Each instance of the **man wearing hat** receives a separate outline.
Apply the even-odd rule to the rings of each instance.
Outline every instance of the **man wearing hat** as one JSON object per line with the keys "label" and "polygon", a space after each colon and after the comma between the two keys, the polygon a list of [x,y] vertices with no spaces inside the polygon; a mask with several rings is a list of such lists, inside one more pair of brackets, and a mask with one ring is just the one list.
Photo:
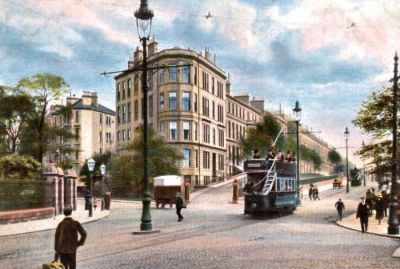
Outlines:
{"label": "man wearing hat", "polygon": [[361,201],[358,206],[356,217],[356,218],[360,218],[361,230],[362,233],[367,232],[368,224],[369,212],[370,210],[367,204],[366,205],[366,201],[365,197],[361,197]]}
{"label": "man wearing hat", "polygon": [[[76,252],[78,247],[84,245],[87,235],[86,231],[84,229],[78,221],[72,219],[71,215],[72,211],[72,206],[66,206],[63,211],[65,218],[58,225],[56,230],[55,239],[55,260],[58,260],[59,257],[61,262],[65,267],[65,269],[76,269]],[[78,241],[78,234],[80,234],[80,238]]]}

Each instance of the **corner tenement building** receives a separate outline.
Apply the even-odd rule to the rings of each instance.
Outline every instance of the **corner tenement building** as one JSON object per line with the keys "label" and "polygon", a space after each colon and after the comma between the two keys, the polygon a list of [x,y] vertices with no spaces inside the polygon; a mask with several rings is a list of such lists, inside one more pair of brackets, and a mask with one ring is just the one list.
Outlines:
{"label": "corner tenement building", "polygon": [[[181,152],[183,159],[180,164],[180,170],[184,179],[190,180],[192,185],[197,186],[207,185],[218,180],[222,180],[233,171],[234,166],[239,164],[240,148],[240,138],[244,136],[247,128],[251,127],[261,120],[264,109],[264,100],[251,100],[248,94],[235,96],[230,93],[230,83],[225,73],[216,63],[215,57],[206,49],[204,55],[190,49],[184,49],[177,47],[158,51],[158,44],[153,38],[148,44],[148,67],[159,67],[155,69],[150,69],[148,76],[148,123],[156,132],[164,137],[167,143],[173,145]],[[140,130],[138,128],[142,123],[142,94],[141,71],[132,72],[132,69],[141,65],[143,52],[137,47],[133,57],[128,62],[128,70],[116,76],[116,151],[123,151]]]}

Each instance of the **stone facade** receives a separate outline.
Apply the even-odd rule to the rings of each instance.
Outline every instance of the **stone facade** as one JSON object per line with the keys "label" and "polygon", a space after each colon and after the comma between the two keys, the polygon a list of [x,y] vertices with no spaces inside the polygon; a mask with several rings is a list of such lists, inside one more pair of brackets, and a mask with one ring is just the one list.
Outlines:
{"label": "stone facade", "polygon": [[[200,186],[207,185],[218,180],[222,180],[232,173],[235,165],[240,165],[240,139],[245,135],[247,128],[253,127],[262,117],[264,109],[264,100],[258,99],[250,100],[249,94],[233,95],[230,91],[230,83],[222,69],[216,65],[215,56],[211,58],[211,53],[206,49],[204,55],[189,49],[184,49],[176,47],[159,51],[157,42],[153,39],[148,44],[148,64],[150,68],[148,75],[148,123],[156,132],[164,137],[167,143],[174,146],[184,157],[179,166],[184,180],[190,181],[192,186]],[[140,67],[143,53],[138,47],[133,56],[128,62],[128,69],[115,77],[116,87],[116,152],[125,151],[127,143],[131,142],[140,131],[138,127],[142,124],[142,93],[141,72],[133,69]],[[281,124],[287,127],[287,119],[283,116]],[[180,66],[187,64],[191,66]]]}
{"label": "stone facade", "polygon": [[250,100],[250,96],[246,94],[234,96],[230,94],[230,84],[228,80],[227,84],[226,105],[227,130],[226,133],[227,155],[228,164],[227,168],[229,176],[234,172],[234,165],[241,165],[240,156],[241,158],[240,139],[245,136],[247,128],[254,127],[256,123],[261,120],[264,109],[264,100]]}
{"label": "stone facade", "polygon": [[[180,170],[185,180],[189,180],[193,186],[207,185],[218,180],[223,180],[226,175],[225,167],[226,153],[225,132],[226,134],[225,117],[225,81],[226,77],[224,71],[217,66],[207,49],[204,56],[189,49],[173,48],[157,52],[157,44],[154,40],[149,43],[149,66],[166,66],[156,72],[150,72],[148,98],[148,106],[149,125],[165,138],[167,143],[175,146],[184,158],[180,164]],[[116,76],[117,144],[117,150],[124,150],[125,145],[137,135],[137,128],[142,122],[142,107],[141,72],[127,72]],[[141,50],[136,50],[134,57],[128,64],[130,68],[137,67],[142,54]],[[192,66],[180,67],[174,65],[190,64]]]}
{"label": "stone facade", "polygon": [[[90,158],[95,153],[103,153],[109,151],[113,152],[115,148],[115,112],[105,107],[98,103],[97,92],[84,91],[81,98],[73,96],[67,98],[66,103],[72,107],[72,112],[71,117],[64,117],[57,112],[56,107],[52,107],[51,112],[47,119],[50,125],[67,128],[76,137],[68,140],[58,139],[50,142],[54,144],[54,148],[58,147],[60,152],[59,156],[53,153],[49,158],[51,159],[60,158],[62,161],[65,157],[73,161],[74,172],[78,174],[86,159]],[[64,147],[72,147],[75,151],[68,156],[64,155],[62,149]]]}

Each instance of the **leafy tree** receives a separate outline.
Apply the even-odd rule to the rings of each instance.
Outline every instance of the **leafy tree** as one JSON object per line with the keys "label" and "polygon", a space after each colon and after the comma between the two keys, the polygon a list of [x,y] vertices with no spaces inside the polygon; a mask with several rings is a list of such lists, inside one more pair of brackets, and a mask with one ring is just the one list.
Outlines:
{"label": "leafy tree", "polygon": [[56,75],[45,73],[35,74],[33,77],[24,77],[18,82],[17,89],[22,92],[28,93],[33,97],[34,111],[29,119],[29,127],[24,128],[22,136],[25,140],[21,142],[21,147],[25,152],[34,156],[37,160],[41,162],[42,158],[49,148],[48,140],[51,133],[51,128],[46,121],[46,115],[48,115],[51,103],[61,98],[62,94],[67,91],[68,86],[62,77]]}
{"label": "leafy tree", "polygon": [[336,174],[343,173],[345,171],[345,167],[343,163],[338,163],[340,164],[336,164],[333,169],[333,173]]}
{"label": "leafy tree", "polygon": [[349,172],[351,181],[351,186],[360,186],[361,184],[360,170],[356,167],[355,166],[352,170],[351,168]]}
{"label": "leafy tree", "polygon": [[[47,152],[55,152],[58,150],[60,157],[58,161],[57,165],[65,169],[70,169],[72,166],[72,161],[68,158],[65,157],[67,154],[70,155],[74,154],[77,150],[65,144],[61,144],[54,142],[47,145]],[[69,128],[62,128],[55,126],[47,126],[47,139],[50,141],[67,141],[71,139],[76,137],[70,130]],[[52,114],[55,115],[62,116],[63,122],[70,122],[72,115],[72,104],[66,105],[55,105],[52,110]]]}
{"label": "leafy tree", "polygon": [[33,111],[33,104],[32,99],[28,95],[21,93],[14,93],[10,95],[0,95],[0,133],[1,153],[4,154],[11,153],[16,153],[17,149],[17,145],[20,141],[20,137],[21,131],[24,127],[27,127],[28,119]]}
{"label": "leafy tree", "polygon": [[[132,193],[137,193],[142,190],[143,172],[143,138],[142,131],[138,130],[138,134],[135,138],[132,143],[128,144],[125,150],[113,158],[111,167],[112,185],[113,191],[119,194],[124,195]],[[174,174],[179,175],[180,173],[176,163],[182,159],[182,155],[172,146],[165,143],[164,139],[160,136],[156,135],[153,129],[149,127],[149,133],[148,137],[149,145],[148,158],[149,176],[150,180],[155,177],[161,175]]]}
{"label": "leafy tree", "polygon": [[390,171],[391,164],[390,163],[391,159],[392,141],[388,138],[391,133],[392,117],[392,88],[384,88],[379,91],[374,92],[364,101],[358,111],[358,115],[352,122],[361,129],[365,133],[371,134],[374,139],[372,143],[364,146],[356,153],[361,156],[361,158],[370,160],[370,164],[373,164],[373,168],[368,172],[376,174],[383,174]]}
{"label": "leafy tree", "polygon": [[342,160],[340,154],[335,150],[330,150],[328,153],[328,159],[331,163],[336,164],[340,163]]}
{"label": "leafy tree", "polygon": [[30,156],[22,156],[15,154],[10,154],[0,158],[0,179],[30,179],[37,178],[40,173],[41,169],[41,163],[37,162],[35,159]]}
{"label": "leafy tree", "polygon": [[[274,141],[278,135],[282,127],[273,115],[269,112],[265,112],[262,121],[256,124],[255,128],[248,128],[246,132],[246,136],[241,138],[241,146],[243,154],[242,157],[251,155],[253,150],[257,148],[262,156],[267,154],[267,149],[271,147]],[[283,150],[285,145],[285,140],[283,134],[280,135],[274,149]]]}
{"label": "leafy tree", "polygon": [[320,156],[315,150],[311,150],[310,153],[310,157],[312,164],[313,162],[314,174],[315,172],[315,171],[320,169],[322,164],[322,160]]}

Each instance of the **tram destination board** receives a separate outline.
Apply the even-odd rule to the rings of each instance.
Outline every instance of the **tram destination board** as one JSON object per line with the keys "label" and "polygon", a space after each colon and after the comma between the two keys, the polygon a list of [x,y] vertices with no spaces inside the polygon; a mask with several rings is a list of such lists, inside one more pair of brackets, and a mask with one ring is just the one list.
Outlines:
{"label": "tram destination board", "polygon": [[268,169],[268,165],[266,160],[260,159],[255,159],[253,160],[246,160],[244,164],[244,169],[245,171],[254,170],[264,170]]}

